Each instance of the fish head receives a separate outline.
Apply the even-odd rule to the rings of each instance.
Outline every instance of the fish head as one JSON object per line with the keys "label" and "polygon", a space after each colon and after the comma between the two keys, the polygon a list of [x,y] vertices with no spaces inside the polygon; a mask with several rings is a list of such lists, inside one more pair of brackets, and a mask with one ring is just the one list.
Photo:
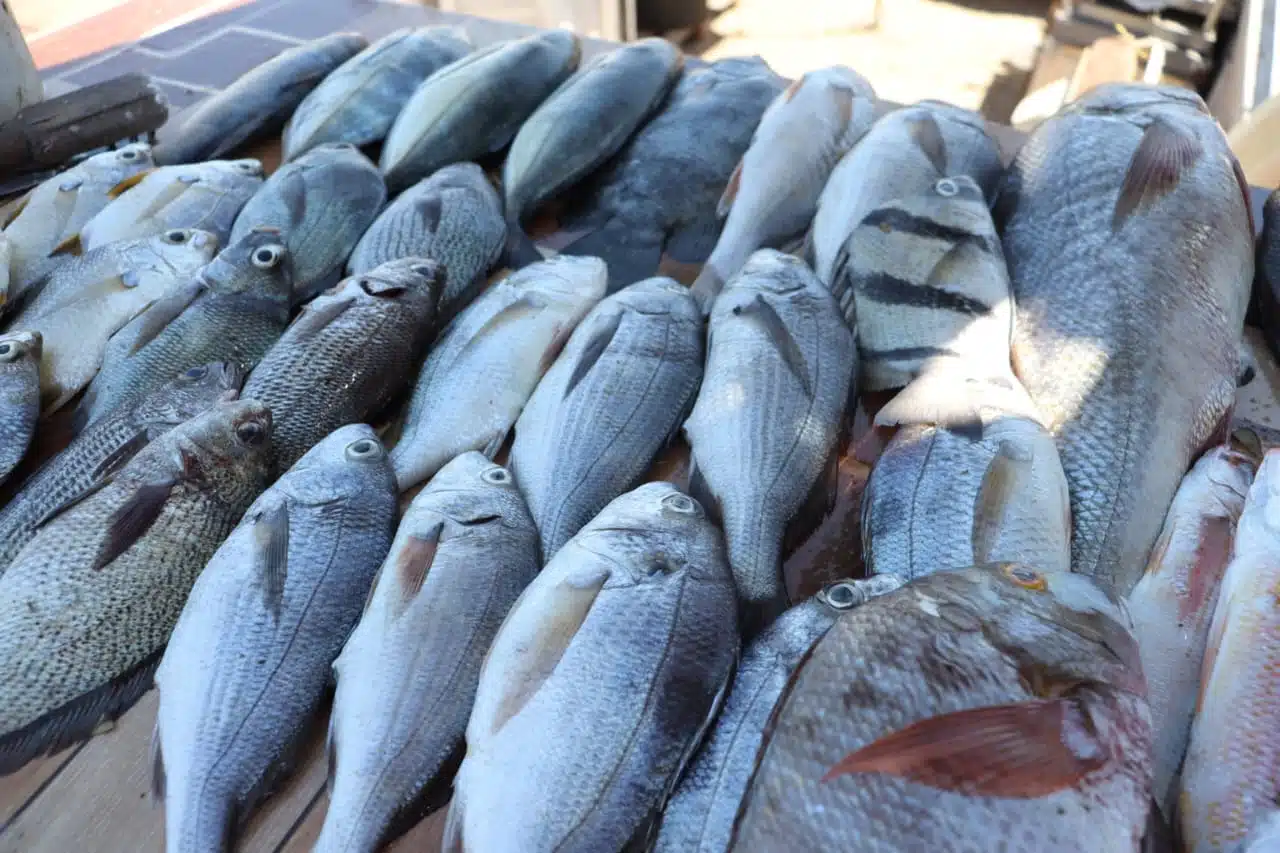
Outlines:
{"label": "fish head", "polygon": [[629,285],[607,298],[618,304],[642,314],[655,315],[668,315],[691,322],[701,323],[701,315],[689,288],[666,276],[656,276]]}
{"label": "fish head", "polygon": [[[290,477],[289,491],[297,497],[322,501],[337,496],[349,498],[379,492],[390,494],[395,491],[395,483],[387,452],[375,431],[366,424],[349,424],[335,430],[311,448],[295,463],[286,476]],[[305,472],[307,477],[296,476]]]}
{"label": "fish head", "polygon": [[1064,114],[1148,115],[1153,112],[1180,114],[1196,113],[1210,117],[1210,112],[1202,97],[1194,91],[1177,86],[1114,82],[1097,86],[1063,109]]}
{"label": "fish head", "polygon": [[910,109],[916,110],[930,114],[935,121],[955,123],[986,134],[986,121],[979,113],[949,102],[936,99],[925,99],[914,104]]}
{"label": "fish head", "polygon": [[608,282],[607,266],[601,258],[590,256],[559,255],[553,258],[531,264],[517,271],[507,280],[511,286],[526,291],[538,292],[559,301],[594,303],[604,297]]}
{"label": "fish head", "polygon": [[360,300],[401,300],[424,301],[435,307],[443,290],[446,272],[444,264],[436,260],[416,257],[407,257],[388,261],[358,276],[353,277],[343,286]]}
{"label": "fish head", "polygon": [[537,47],[544,51],[548,61],[552,66],[560,68],[576,68],[580,62],[582,50],[580,38],[570,29],[560,27],[526,37],[533,41],[537,42]]}
{"label": "fish head", "polygon": [[844,579],[828,584],[815,595],[813,599],[834,615],[851,610],[878,596],[890,593],[904,585],[904,579],[900,576],[889,572],[862,579]]}
{"label": "fish head", "polygon": [[37,331],[16,330],[0,335],[0,373],[7,373],[22,369],[29,365],[38,365],[42,357],[43,339],[41,333]]}
{"label": "fish head", "polygon": [[426,519],[427,525],[415,520],[415,527],[429,526],[433,519],[449,526],[451,537],[463,536],[480,524],[497,521],[507,526],[530,527],[532,523],[522,497],[509,470],[477,451],[468,451],[457,456],[438,471],[413,501],[405,518]]}
{"label": "fish head", "polygon": [[1261,542],[1268,542],[1280,548],[1280,447],[1267,451],[1256,473],[1240,518],[1237,541],[1248,539]]}
{"label": "fish head", "polygon": [[691,579],[720,581],[724,570],[724,548],[721,533],[709,520],[701,504],[669,482],[656,481],[644,484],[612,501],[563,548],[567,551],[571,546],[599,554],[609,554],[619,566],[627,567],[631,575],[615,575],[615,582],[641,584],[685,571]]}
{"label": "fish head", "polygon": [[236,400],[244,378],[244,370],[237,364],[230,362],[214,362],[191,368],[170,380],[145,398],[133,409],[132,416],[134,423],[143,428],[157,428],[170,427],[193,418],[218,403]]}
{"label": "fish head", "polygon": [[246,506],[266,487],[273,472],[272,435],[272,416],[269,408],[256,399],[219,401],[202,413],[178,425],[143,451],[147,452],[153,448],[171,458],[181,457],[183,468],[197,471],[206,489],[228,504]]}
{"label": "fish head", "polygon": [[492,207],[500,213],[503,205],[493,184],[480,166],[471,162],[459,162],[442,168],[423,181],[418,186],[425,195],[442,193],[448,190],[461,190],[474,193],[482,198]]}
{"label": "fish head", "polygon": [[[60,182],[59,190],[68,191],[78,188],[85,183],[92,184],[104,192],[112,189],[131,179],[142,176],[156,169],[151,147],[143,143],[135,143],[94,155],[53,180]],[[68,183],[76,183],[71,188]]]}
{"label": "fish head", "polygon": [[773,249],[760,249],[752,254],[737,275],[731,278],[712,306],[712,326],[728,315],[750,314],[753,303],[759,299],[775,305],[797,299],[830,297],[825,287],[803,260]]}
{"label": "fish head", "polygon": [[[218,239],[213,233],[197,229],[170,229],[139,241],[144,247],[144,252],[172,268],[185,270],[203,267],[216,257],[218,246]],[[102,249],[109,249],[114,245],[128,245],[126,244],[106,244]]]}
{"label": "fish head", "polygon": [[280,229],[258,226],[220,252],[200,273],[199,278],[211,292],[227,294],[247,294],[280,307],[286,320],[292,299],[293,275],[293,263]]}
{"label": "fish head", "polygon": [[1222,509],[1222,517],[1238,519],[1263,458],[1260,449],[1239,445],[1234,438],[1227,444],[1212,448],[1197,460],[1187,478],[1199,478]]}
{"label": "fish head", "polygon": [[177,182],[190,186],[202,185],[221,191],[226,191],[241,187],[255,187],[263,182],[265,171],[262,164],[258,159],[248,159],[211,161],[203,163],[170,167],[166,171],[172,170]]}

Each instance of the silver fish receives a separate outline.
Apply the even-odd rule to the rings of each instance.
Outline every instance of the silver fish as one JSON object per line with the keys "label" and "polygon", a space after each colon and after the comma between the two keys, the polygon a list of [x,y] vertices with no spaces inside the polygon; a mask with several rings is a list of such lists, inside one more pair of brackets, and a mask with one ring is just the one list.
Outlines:
{"label": "silver fish", "polygon": [[66,256],[50,260],[50,256],[59,246],[71,246],[85,224],[112,201],[112,190],[128,179],[154,169],[151,148],[144,144],[131,144],[118,149],[95,154],[73,167],[43,182],[29,193],[7,220],[0,216],[0,223],[11,248],[9,301],[14,301]]}
{"label": "silver fish", "polygon": [[172,293],[215,256],[218,241],[208,232],[176,229],[151,237],[108,244],[59,265],[44,283],[30,304],[13,320],[12,327],[42,334],[41,390],[42,406],[46,413],[59,409],[91,381],[101,364],[109,338],[150,303]]}
{"label": "silver fish", "polygon": [[347,264],[348,274],[359,274],[387,261],[408,256],[433,258],[445,266],[445,285],[438,311],[439,321],[442,327],[484,287],[488,273],[499,260],[507,237],[500,198],[481,168],[473,163],[457,163],[444,168],[400,194],[378,217],[359,240]]}
{"label": "silver fish", "polygon": [[199,575],[155,675],[159,701],[153,751],[153,792],[165,803],[166,851],[225,850],[263,796],[270,792],[297,751],[324,698],[334,660],[359,619],[361,607],[395,530],[395,489],[385,451],[370,426],[355,424],[340,428],[316,445],[255,502]]}
{"label": "silver fish", "polygon": [[875,118],[877,99],[871,83],[850,68],[838,65],[807,72],[780,94],[764,112],[749,147],[730,178],[717,207],[717,214],[726,219],[718,241],[692,288],[705,315],[725,282],[739,271],[755,249],[775,246],[802,233],[814,219],[820,194],[837,163],[870,128]]}
{"label": "silver fish", "polygon": [[13,250],[11,242],[0,229],[0,306],[6,304],[9,297],[11,276],[11,267],[13,255]]}
{"label": "silver fish", "polygon": [[387,199],[386,188],[374,164],[357,149],[343,142],[318,146],[274,172],[254,197],[243,207],[231,231],[231,242],[239,242],[250,231],[261,226],[280,229],[292,260],[295,296],[300,303],[339,282],[348,258],[362,235],[375,220]]}
{"label": "silver fish", "polygon": [[1002,848],[1009,853],[1137,853],[1146,823],[1151,769],[1150,721],[1138,652],[1121,605],[1087,578],[1070,572],[1043,574],[1015,563],[934,572],[841,615],[795,674],[775,715],[735,828],[733,852],[756,853],[791,850],[982,853]]}
{"label": "silver fish", "polygon": [[[901,388],[934,368],[947,369],[947,360],[960,360],[968,377],[1013,379],[1010,355],[1014,308],[1010,281],[1001,245],[981,187],[971,177],[942,177],[922,192],[890,200],[868,212],[852,232],[837,262],[838,269],[832,288],[848,321],[856,323],[862,370],[859,387],[871,391]],[[952,377],[941,377],[954,391],[939,396],[960,402]],[[945,390],[933,387],[921,400],[927,404],[932,392]]]}
{"label": "silver fish", "polygon": [[40,405],[39,369],[42,347],[42,338],[38,332],[14,331],[0,335],[0,436],[0,482],[8,477],[25,455],[34,436]]}
{"label": "silver fish", "polygon": [[864,580],[836,582],[804,602],[789,609],[744,649],[722,712],[666,805],[653,853],[726,853],[730,848],[734,822],[756,766],[771,717],[795,671],[840,614],[901,586],[903,581],[890,574]]}
{"label": "silver fish", "polygon": [[500,43],[475,51],[438,71],[421,84],[405,104],[387,135],[379,162],[389,187],[397,192],[451,163],[476,160],[505,148],[527,117],[576,69],[581,53],[579,38],[567,29],[555,29]]}
{"label": "silver fish", "polygon": [[442,848],[447,851],[620,851],[631,839],[645,837],[723,699],[738,651],[733,584],[720,534],[697,503],[669,483],[653,482],[617,498],[564,546],[518,599],[493,642],[483,668],[466,736],[466,754],[457,776]]}
{"label": "silver fish", "polygon": [[688,289],[669,278],[654,278],[631,285],[597,304],[574,331],[561,355],[537,386],[516,423],[509,463],[539,529],[544,560],[549,558],[612,500],[637,485],[661,449],[678,431],[696,396],[704,362],[703,324]]}
{"label": "silver fish", "polygon": [[685,70],[660,112],[653,116],[607,165],[587,182],[581,203],[571,206],[562,220],[565,231],[586,232],[563,249],[566,253],[601,257],[608,265],[611,291],[656,274],[663,257],[686,264],[703,263],[718,241],[721,224],[715,210],[735,167],[748,149],[751,137],[768,105],[785,89],[786,83],[759,57],[733,57]]}
{"label": "silver fish", "polygon": [[[513,235],[522,234],[522,222],[543,204],[590,173],[616,153],[661,104],[683,70],[683,53],[665,38],[648,37],[594,57],[554,91],[521,126],[513,141],[504,164],[503,179],[508,227]],[[542,259],[538,256],[526,255],[525,263]]]}
{"label": "silver fish", "polygon": [[1183,473],[1216,434],[1223,437],[1236,390],[1242,329],[1254,267],[1254,241],[1247,187],[1223,132],[1196,93],[1178,87],[1110,84],[1094,89],[1039,126],[1013,160],[997,208],[1017,309],[1013,353],[1014,367],[1057,441],[1073,499],[1073,569],[1127,593],[1140,577]]}
{"label": "silver fish", "polygon": [[470,450],[482,450],[490,459],[498,452],[528,400],[582,318],[604,295],[607,273],[600,259],[562,256],[525,267],[488,289],[444,330],[425,361],[409,403],[403,433],[390,454],[401,492],[429,478],[455,456]]}
{"label": "silver fish", "polygon": [[703,383],[683,432],[691,447],[690,490],[724,526],[729,556],[742,605],[742,622],[750,636],[784,609],[786,597],[781,571],[784,537],[788,525],[809,501],[825,499],[827,479],[833,479],[839,444],[854,397],[855,343],[828,290],[800,260],[770,249],[758,250],[716,301],[711,315],[707,361]]}
{"label": "silver fish", "polygon": [[283,129],[281,144],[284,161],[293,160],[317,145],[335,142],[346,142],[361,147],[381,141],[388,133],[395,119],[416,88],[434,72],[469,53],[472,47],[469,37],[462,27],[425,27],[416,29],[399,29],[373,43],[332,72],[301,101]]}
{"label": "silver fish", "polygon": [[131,407],[116,410],[84,431],[61,452],[46,462],[22,484],[22,488],[0,510],[0,575],[23,546],[34,537],[42,522],[70,500],[117,471],[150,442],[182,423],[202,413],[219,401],[236,399],[244,374],[236,365],[210,364],[177,377]]}
{"label": "silver fish", "polygon": [[311,301],[249,375],[243,394],[261,400],[272,409],[275,424],[274,443],[279,470],[283,472],[324,437],[342,425],[364,422],[380,412],[407,386],[433,328],[433,317],[443,278],[441,266],[433,261],[408,257],[382,265],[364,275],[348,278],[341,286]]}
{"label": "silver fish", "polygon": [[1186,751],[1201,684],[1201,670],[1220,583],[1230,560],[1236,527],[1259,461],[1249,453],[1226,445],[1206,452],[1182,480],[1145,573],[1127,598],[1147,681],[1155,744],[1155,773],[1152,795],[1167,822],[1173,820],[1177,794],[1177,775]]}
{"label": "silver fish", "polygon": [[279,233],[272,229],[254,229],[239,242],[225,249],[188,284],[152,303],[112,337],[107,345],[100,371],[89,386],[77,410],[80,424],[93,424],[118,407],[133,405],[179,374],[214,361],[231,362],[248,373],[280,337],[288,323],[292,295],[289,258]]}
{"label": "silver fish", "polygon": [[167,133],[162,129],[156,153],[156,162],[166,165],[191,163],[220,158],[255,139],[268,136],[280,129],[306,96],[333,71],[369,45],[363,36],[353,33],[335,33],[285,50],[246,73],[229,86],[198,104],[185,115],[182,122]]}
{"label": "silver fish", "polygon": [[506,614],[541,566],[536,528],[509,472],[477,452],[467,452],[447,464],[415,498],[407,510],[369,598],[367,610],[334,665],[337,687],[330,727],[331,780],[329,808],[314,853],[373,853],[426,813],[442,805],[448,796],[454,761],[459,759],[484,657]]}
{"label": "silver fish", "polygon": [[996,142],[987,134],[981,115],[940,101],[927,100],[883,115],[836,166],[820,196],[811,238],[816,272],[831,287],[840,271],[836,265],[848,238],[868,213],[889,201],[923,194],[941,178],[968,175],[982,188],[985,198],[992,199],[1003,170]]}
{"label": "silver fish", "polygon": [[112,477],[93,486],[47,520],[0,578],[0,774],[14,771],[32,759],[88,737],[100,721],[123,714],[145,691],[198,573],[268,481],[271,415],[263,405],[248,400],[221,404],[153,441]]}

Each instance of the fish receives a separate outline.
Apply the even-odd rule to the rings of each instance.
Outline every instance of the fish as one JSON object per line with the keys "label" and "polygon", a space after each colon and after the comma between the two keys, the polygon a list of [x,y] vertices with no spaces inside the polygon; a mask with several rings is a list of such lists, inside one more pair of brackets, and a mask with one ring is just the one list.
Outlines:
{"label": "fish", "polygon": [[431,477],[453,458],[466,451],[478,450],[491,459],[496,455],[539,382],[561,352],[574,328],[604,295],[607,273],[600,259],[563,256],[524,267],[488,289],[441,332],[423,364],[409,402],[402,434],[390,454],[401,492]]}
{"label": "fish", "polygon": [[1251,288],[1251,300],[1246,323],[1260,329],[1267,346],[1274,358],[1280,359],[1280,189],[1269,194],[1263,207],[1261,232],[1258,237],[1255,259],[1255,275]]}
{"label": "fish", "polygon": [[354,147],[346,143],[321,144],[275,171],[237,216],[231,234],[231,243],[239,242],[253,228],[269,227],[281,230],[292,262],[296,302],[304,302],[337,284],[358,241],[379,214],[387,198],[386,186],[373,163]]}
{"label": "fish", "polygon": [[166,851],[225,850],[261,800],[275,788],[297,756],[328,688],[332,664],[360,617],[363,602],[395,532],[396,504],[394,483],[384,449],[371,426],[351,423],[326,436],[256,500],[200,573],[154,676],[159,696],[152,757],[154,794],[164,804]]}
{"label": "fish", "polygon": [[838,162],[820,196],[812,227],[811,248],[814,270],[829,287],[836,281],[838,261],[850,235],[872,211],[896,199],[912,198],[926,192],[941,178],[967,176],[977,182],[989,202],[995,197],[1003,171],[998,146],[987,132],[983,118],[975,112],[936,100],[926,100],[882,115],[852,149]]}
{"label": "fish", "polygon": [[152,441],[115,473],[100,480],[51,514],[0,577],[0,732],[0,774],[12,773],[33,759],[90,737],[98,723],[122,715],[150,686],[152,676],[197,575],[268,481],[271,414],[260,402],[241,400],[221,403]]}
{"label": "fish", "polygon": [[0,307],[7,303],[11,278],[11,267],[13,251],[11,242],[0,229]]}
{"label": "fish", "polygon": [[1241,853],[1280,853],[1280,811],[1273,810],[1268,813],[1266,817],[1256,822],[1248,837],[1240,846],[1233,849]]}
{"label": "fish", "polygon": [[334,71],[369,45],[365,36],[339,31],[285,50],[241,76],[229,86],[199,103],[184,115],[183,119],[169,134],[162,131],[160,142],[155,151],[156,162],[162,165],[177,165],[218,159],[255,140],[267,137],[280,130],[306,96]]}
{"label": "fish", "polygon": [[46,415],[62,407],[92,380],[100,366],[110,337],[150,303],[171,294],[216,255],[217,239],[207,232],[187,229],[173,229],[154,236],[109,244],[89,251],[58,266],[39,287],[38,293],[26,308],[13,319],[10,327],[40,333],[43,341],[41,367],[41,406]]}
{"label": "fish", "polygon": [[187,228],[207,231],[217,238],[220,245],[226,245],[236,217],[245,204],[263,184],[263,166],[256,158],[230,161],[225,160],[160,168],[128,178],[114,189],[115,199],[83,226],[79,235],[73,239],[81,251],[88,251],[112,242],[149,237],[171,229]]}
{"label": "fish", "polygon": [[0,483],[7,478],[26,454],[34,436],[40,405],[39,365],[41,360],[42,338],[38,332],[12,331],[0,335],[0,453]]}
{"label": "fish", "polygon": [[[517,249],[527,245],[522,223],[552,198],[583,179],[620,150],[627,141],[661,105],[684,70],[683,53],[665,38],[647,37],[592,58],[563,83],[523,122],[513,140],[502,170],[508,233],[515,238],[508,243]],[[521,265],[542,259],[535,249],[525,251]]]}
{"label": "fish", "polygon": [[1127,599],[1148,685],[1155,746],[1153,797],[1165,822],[1173,822],[1177,796],[1177,775],[1186,751],[1201,683],[1201,670],[1220,583],[1230,561],[1235,531],[1260,459],[1239,445],[1228,444],[1207,451],[1182,480],[1147,568]]}
{"label": "fish", "polygon": [[1208,634],[1191,732],[1178,790],[1178,809],[1181,841],[1187,853],[1232,852],[1243,849],[1252,829],[1271,818],[1280,789],[1274,771],[1278,749],[1272,688],[1278,658],[1275,639],[1280,634],[1275,588],[1279,580],[1275,555],[1280,544],[1274,521],[1280,496],[1280,451],[1269,450],[1259,465],[1238,520],[1230,562],[1223,576]]}
{"label": "fish", "polygon": [[32,285],[50,272],[51,267],[66,261],[69,256],[50,257],[55,249],[76,237],[86,223],[113,201],[112,190],[127,180],[151,170],[155,166],[150,145],[135,143],[93,155],[74,166],[42,182],[15,206],[7,217],[0,215],[0,226],[11,248],[9,302],[15,304]]}
{"label": "fish", "polygon": [[471,52],[472,44],[464,28],[439,26],[399,29],[374,42],[330,73],[300,102],[284,127],[281,140],[283,159],[288,162],[323,143],[344,142],[361,147],[379,142],[385,138],[398,114],[418,86],[436,71]]}
{"label": "fish", "polygon": [[693,404],[701,380],[704,357],[704,328],[689,289],[668,278],[653,278],[632,285],[597,303],[575,329],[561,355],[539,383],[516,421],[509,463],[538,527],[544,559],[548,559],[613,499],[639,485],[657,455],[678,433]]}
{"label": "fish", "polygon": [[748,639],[785,609],[786,595],[781,569],[787,527],[797,516],[821,516],[829,506],[828,494],[834,490],[840,445],[849,428],[855,392],[856,346],[829,292],[802,260],[771,249],[757,250],[716,301],[711,314],[704,379],[683,432],[692,450],[690,492],[724,526],[728,553],[741,602],[740,619]]}
{"label": "fish", "polygon": [[829,585],[816,595],[787,610],[744,649],[722,711],[667,804],[652,852],[657,853],[726,853],[730,848],[735,818],[748,788],[773,710],[782,699],[796,669],[842,613],[901,586],[902,580],[890,574],[862,580],[845,580]]}
{"label": "fish", "polygon": [[445,285],[438,312],[441,328],[474,298],[487,282],[488,272],[499,262],[507,236],[501,200],[481,168],[474,163],[458,163],[446,167],[401,193],[379,216],[359,240],[347,264],[348,275],[359,274],[387,261],[406,256],[428,257],[440,261],[445,266]]}
{"label": "fish", "polygon": [[180,424],[199,415],[218,403],[236,398],[245,375],[236,365],[213,363],[175,377],[132,407],[116,410],[83,431],[63,450],[48,460],[22,484],[20,489],[0,510],[0,575],[55,511],[131,460],[142,448]]}
{"label": "fish", "polygon": [[[981,187],[967,175],[940,178],[922,192],[888,201],[867,213],[848,238],[833,288],[848,322],[856,324],[862,373],[859,386],[868,391],[899,389],[936,369],[947,370],[949,360],[961,361],[967,375],[978,379],[998,377],[1009,382],[1014,379],[1010,358],[1014,310],[1010,279],[999,238]],[[923,400],[958,400],[954,392],[918,386]],[[938,380],[954,389],[952,377],[942,376]]]}
{"label": "fish", "polygon": [[374,853],[426,814],[443,805],[463,749],[463,740],[486,652],[511,607],[540,569],[537,530],[509,471],[475,451],[461,454],[442,468],[408,508],[370,594],[368,607],[334,665],[337,684],[328,745],[331,772],[329,805],[314,853]]}
{"label": "fish", "polygon": [[[1127,594],[1140,578],[1183,474],[1204,449],[1225,436],[1239,376],[1242,329],[1253,275],[1254,245],[1247,184],[1224,134],[1198,94],[1180,87],[1110,84],[1097,87],[1037,127],[1011,164],[994,211],[1011,275],[1016,311],[1012,364],[1056,440],[1071,492],[1073,521],[1072,568]],[[1088,181],[1073,164],[1088,161]]]}
{"label": "fish", "polygon": [[609,267],[611,292],[657,274],[663,258],[685,264],[703,263],[711,253],[721,233],[717,205],[765,110],[787,85],[762,59],[733,57],[685,70],[660,110],[584,186],[581,200],[564,213],[562,228],[577,235],[563,253],[601,257]]}
{"label": "fish", "polygon": [[279,338],[288,324],[292,295],[291,262],[280,231],[262,228],[250,231],[240,241],[227,247],[180,288],[149,305],[109,339],[100,369],[79,404],[77,414],[80,425],[93,424],[121,406],[132,406],[181,373],[218,360],[233,363],[247,374]]}
{"label": "fish", "polygon": [[535,850],[582,851],[620,850],[632,840],[650,836],[670,792],[723,702],[739,650],[733,583],[719,532],[698,503],[669,483],[654,481],[618,497],[561,549],[519,597],[495,638],[484,663],[466,736],[466,753],[456,777],[441,849],[448,851]]}
{"label": "fish", "polygon": [[1146,826],[1152,739],[1139,653],[1120,601],[1084,575],[1042,571],[1020,564],[999,563],[931,573],[840,615],[794,675],[776,712],[735,827],[733,852],[785,850],[989,851],[995,838],[1008,853],[1066,853],[1070,851],[1137,851]]}
{"label": "fish", "polygon": [[249,375],[242,394],[266,403],[273,411],[275,452],[279,471],[284,472],[319,441],[343,425],[365,422],[383,410],[407,385],[431,336],[435,308],[442,285],[443,271],[439,262],[416,258],[405,258],[385,264],[362,275],[348,278],[338,287],[309,302]]}
{"label": "fish", "polygon": [[873,86],[861,74],[841,64],[806,72],[773,100],[762,116],[745,154],[737,165],[717,205],[717,213],[724,221],[719,239],[693,285],[693,291],[705,316],[727,280],[738,272],[757,248],[775,248],[807,230],[815,215],[820,194],[837,163],[869,130],[876,117],[877,99]]}
{"label": "fish", "polygon": [[466,55],[429,76],[410,96],[386,136],[379,162],[388,187],[396,193],[452,163],[477,160],[506,148],[524,122],[545,99],[576,69],[581,55],[580,39],[568,29],[556,29],[493,44]]}
{"label": "fish", "polygon": [[1019,562],[1046,573],[1071,571],[1070,550],[1071,521],[1068,485],[1054,440],[1027,409],[1007,409],[998,404],[1005,391],[994,387],[991,407],[982,409],[979,420],[951,425],[919,421],[900,427],[874,465],[863,496],[861,524],[864,560],[869,574],[892,573],[910,580],[935,571],[991,562]]}

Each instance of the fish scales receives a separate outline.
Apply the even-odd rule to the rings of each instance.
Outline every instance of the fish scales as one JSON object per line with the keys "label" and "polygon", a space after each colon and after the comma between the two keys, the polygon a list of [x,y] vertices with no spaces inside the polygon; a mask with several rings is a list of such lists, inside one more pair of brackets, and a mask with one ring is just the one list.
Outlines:
{"label": "fish scales", "polygon": [[704,356],[703,325],[687,288],[668,278],[655,278],[636,283],[599,302],[577,327],[560,357],[540,382],[516,423],[509,463],[539,527],[544,558],[548,559],[614,498],[637,485],[660,450],[677,431],[693,403],[701,379]]}
{"label": "fish scales", "polygon": [[697,503],[668,483],[648,483],[614,501],[560,550],[516,602],[494,641],[485,662],[466,736],[467,752],[457,776],[442,849],[453,851],[616,850],[648,836],[670,791],[722,700],[738,650],[733,587],[720,534]]}
{"label": "fish scales", "polygon": [[283,473],[324,437],[343,425],[364,422],[385,408],[406,387],[432,331],[434,312],[443,279],[442,267],[434,261],[410,258],[389,262],[361,276],[348,277],[342,285],[310,302],[260,361],[245,383],[244,396],[262,400],[272,409],[275,422],[274,445],[279,470]]}
{"label": "fish scales", "polygon": [[0,412],[0,482],[8,477],[25,455],[32,442],[40,409],[39,363],[41,359],[42,339],[38,332],[11,331],[0,336]]}
{"label": "fish scales", "polygon": [[1253,234],[1242,181],[1225,136],[1197,94],[1180,88],[1114,84],[1095,89],[1038,127],[1012,163],[997,208],[1017,306],[1013,364],[1057,441],[1071,491],[1073,522],[1073,568],[1127,593],[1141,575],[1183,473],[1216,433],[1223,436],[1239,373],[1241,334],[1253,271]]}
{"label": "fish scales", "polygon": [[281,142],[284,161],[293,160],[320,143],[342,142],[363,146],[381,141],[389,131],[396,117],[419,84],[437,70],[469,53],[472,49],[469,37],[462,27],[402,28],[374,42],[330,73],[299,103],[283,130]]}
{"label": "fish scales", "polygon": [[146,444],[183,422],[195,417],[222,399],[234,399],[243,380],[243,372],[234,365],[212,364],[200,375],[182,375],[170,381],[132,407],[115,411],[81,432],[65,449],[47,461],[23,483],[21,488],[0,510],[0,575],[23,546],[36,534],[40,522],[54,510],[86,490],[105,473],[109,473],[130,459]]}
{"label": "fish scales", "polygon": [[271,414],[260,403],[247,400],[221,404],[153,441],[102,487],[48,521],[0,576],[0,751],[0,772],[13,772],[31,759],[89,737],[99,722],[122,714],[148,689],[155,666],[201,569],[268,481]]}
{"label": "fish scales", "polygon": [[996,842],[1010,853],[1055,853],[1081,850],[1137,853],[1146,823],[1151,770],[1150,720],[1137,650],[1121,607],[1087,578],[1073,573],[1041,573],[1014,563],[934,572],[841,615],[795,675],[775,718],[735,829],[732,851],[851,850],[902,853],[938,849],[962,853],[988,853]]}
{"label": "fish scales", "polygon": [[540,568],[537,529],[509,472],[475,451],[462,454],[443,468],[410,504],[372,592],[367,610],[334,665],[338,683],[328,746],[333,757],[329,808],[315,849],[316,853],[374,853],[424,813],[443,804],[462,745],[485,654],[509,609]]}
{"label": "fish scales", "polygon": [[756,631],[783,609],[786,595],[780,568],[785,530],[825,474],[834,471],[833,458],[846,425],[856,369],[856,345],[829,292],[801,260],[770,249],[757,251],[717,300],[711,315],[707,362],[699,394],[683,431],[692,449],[691,492],[723,520],[729,556],[743,606],[744,622]]}
{"label": "fish scales", "polygon": [[263,796],[281,780],[281,770],[294,758],[325,695],[333,662],[356,623],[378,567],[393,539],[396,511],[394,481],[381,444],[370,426],[354,424],[339,428],[310,450],[246,511],[244,520],[210,559],[194,587],[155,676],[159,694],[154,760],[157,776],[154,788],[164,796],[167,851],[223,850]]}

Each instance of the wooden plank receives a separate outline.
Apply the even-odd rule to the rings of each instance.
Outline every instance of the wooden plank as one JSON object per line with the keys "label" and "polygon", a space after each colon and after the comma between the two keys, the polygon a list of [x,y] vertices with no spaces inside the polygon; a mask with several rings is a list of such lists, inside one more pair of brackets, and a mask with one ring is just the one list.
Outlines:
{"label": "wooden plank", "polygon": [[1135,39],[1129,36],[1119,35],[1097,40],[1084,50],[1067,89],[1065,100],[1070,102],[1099,85],[1112,82],[1132,82],[1139,77],[1139,48]]}
{"label": "wooden plank", "polygon": [[54,756],[32,762],[17,772],[5,777],[0,777],[0,835],[18,813],[28,806],[33,799],[71,760],[83,748],[83,744],[67,748]]}
{"label": "wooden plank", "polygon": [[[384,853],[436,853],[440,850],[447,811],[447,805],[426,818],[402,837],[386,847]],[[328,805],[328,794],[322,794],[299,827],[279,853],[310,853],[319,835]]]}

